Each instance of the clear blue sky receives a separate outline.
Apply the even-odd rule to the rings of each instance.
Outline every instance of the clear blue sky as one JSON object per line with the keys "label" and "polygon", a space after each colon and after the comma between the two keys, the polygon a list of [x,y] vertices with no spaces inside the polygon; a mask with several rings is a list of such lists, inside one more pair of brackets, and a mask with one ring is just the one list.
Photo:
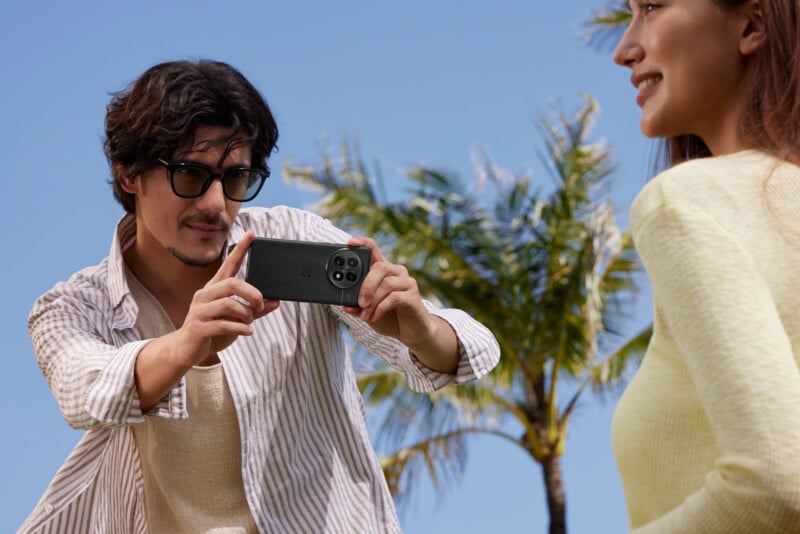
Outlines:
{"label": "clear blue sky", "polygon": [[[581,40],[581,21],[606,0],[543,2],[498,0],[289,2],[231,1],[49,2],[30,0],[6,4],[0,26],[1,96],[0,160],[4,164],[0,205],[6,218],[0,281],[4,302],[0,310],[0,325],[4,347],[0,391],[0,532],[13,531],[30,511],[81,433],[67,428],[36,365],[26,330],[27,313],[36,297],[83,266],[96,263],[108,253],[114,225],[122,213],[106,183],[110,173],[101,148],[104,111],[111,91],[119,90],[150,65],[168,59],[209,57],[226,61],[239,68],[263,92],[276,115],[281,133],[278,152],[270,161],[275,172],[255,203],[306,206],[316,197],[282,180],[279,172],[284,162],[314,163],[320,148],[347,135],[359,136],[366,159],[380,161],[386,178],[401,188],[401,168],[420,163],[450,169],[471,180],[469,151],[477,142],[487,146],[497,163],[514,172],[532,171],[545,187],[549,182],[537,159],[542,146],[530,119],[554,100],[573,110],[584,92],[596,96],[602,109],[593,134],[615,150],[621,165],[611,189],[620,224],[626,226],[629,203],[648,175],[650,145],[638,132],[639,114],[627,73]],[[507,443],[487,438],[475,441],[463,481],[442,497],[425,487],[402,520],[406,533],[547,532],[540,468]],[[564,463],[569,528],[572,533],[615,533],[627,529],[623,497],[610,446],[609,428],[616,397],[600,403],[586,399],[573,418]],[[650,321],[648,299],[643,295],[637,325]]]}

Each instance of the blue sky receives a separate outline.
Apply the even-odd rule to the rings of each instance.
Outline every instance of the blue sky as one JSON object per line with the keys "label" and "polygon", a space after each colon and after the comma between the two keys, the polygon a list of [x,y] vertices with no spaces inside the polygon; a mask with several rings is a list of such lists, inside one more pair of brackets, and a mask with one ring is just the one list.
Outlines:
{"label": "blue sky", "polygon": [[[559,2],[446,0],[413,1],[269,2],[230,1],[50,2],[31,0],[5,6],[0,33],[0,65],[2,69],[0,149],[4,168],[0,206],[7,219],[0,282],[5,304],[0,308],[0,328],[6,345],[0,390],[0,532],[13,531],[28,514],[81,433],[67,428],[35,363],[25,326],[33,299],[80,268],[100,261],[108,252],[114,225],[122,213],[106,183],[110,173],[101,148],[104,111],[110,92],[119,90],[152,64],[169,59],[211,57],[234,64],[265,94],[280,127],[279,151],[270,161],[274,174],[254,204],[308,206],[315,198],[311,192],[284,182],[279,172],[285,162],[314,163],[323,147],[357,135],[367,160],[380,162],[385,179],[400,191],[403,168],[420,163],[452,170],[471,181],[470,150],[478,143],[486,146],[498,164],[513,172],[531,172],[543,187],[550,183],[537,158],[542,146],[531,119],[555,101],[572,110],[579,106],[581,93],[593,94],[602,108],[593,136],[613,149],[621,165],[612,185],[612,197],[620,224],[626,226],[629,203],[648,176],[651,146],[638,131],[639,113],[627,73],[581,40],[581,22],[605,0]],[[547,521],[540,468],[511,445],[489,438],[475,439],[464,479],[443,496],[424,486],[401,522],[407,533],[546,532]],[[623,497],[610,446],[609,428],[616,397],[601,402],[587,398],[573,418],[563,465],[570,532],[613,533],[627,529]],[[632,328],[650,321],[649,299],[644,293]]]}

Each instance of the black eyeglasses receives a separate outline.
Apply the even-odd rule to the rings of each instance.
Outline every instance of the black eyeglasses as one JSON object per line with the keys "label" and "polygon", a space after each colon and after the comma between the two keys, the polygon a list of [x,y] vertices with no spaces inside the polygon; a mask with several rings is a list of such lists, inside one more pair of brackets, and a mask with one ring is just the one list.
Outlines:
{"label": "black eyeglasses", "polygon": [[157,159],[167,169],[172,189],[175,195],[184,198],[197,198],[206,193],[215,178],[219,178],[222,184],[224,197],[236,202],[246,202],[256,197],[270,173],[268,169],[232,168],[225,170],[221,173],[215,173],[208,166],[198,163],[187,162],[171,163]]}

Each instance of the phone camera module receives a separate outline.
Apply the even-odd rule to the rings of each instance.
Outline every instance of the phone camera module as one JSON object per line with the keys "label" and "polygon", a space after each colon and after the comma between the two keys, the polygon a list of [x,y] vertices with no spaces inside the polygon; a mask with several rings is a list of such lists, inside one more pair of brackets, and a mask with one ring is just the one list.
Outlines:
{"label": "phone camera module", "polygon": [[361,259],[356,252],[350,249],[339,249],[332,255],[328,265],[328,278],[333,285],[341,289],[347,289],[356,285],[363,278],[363,264]]}

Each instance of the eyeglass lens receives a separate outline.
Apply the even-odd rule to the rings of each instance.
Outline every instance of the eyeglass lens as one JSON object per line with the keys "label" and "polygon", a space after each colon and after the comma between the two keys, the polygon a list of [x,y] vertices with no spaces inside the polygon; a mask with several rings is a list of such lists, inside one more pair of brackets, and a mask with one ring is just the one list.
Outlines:
{"label": "eyeglass lens", "polygon": [[[258,173],[244,169],[232,169],[225,172],[222,178],[223,189],[226,196],[232,200],[239,201],[249,200],[256,194],[262,182],[262,178]],[[209,170],[192,166],[182,166],[173,169],[172,180],[174,190],[179,195],[187,197],[194,197],[202,195],[209,186],[212,175]]]}

